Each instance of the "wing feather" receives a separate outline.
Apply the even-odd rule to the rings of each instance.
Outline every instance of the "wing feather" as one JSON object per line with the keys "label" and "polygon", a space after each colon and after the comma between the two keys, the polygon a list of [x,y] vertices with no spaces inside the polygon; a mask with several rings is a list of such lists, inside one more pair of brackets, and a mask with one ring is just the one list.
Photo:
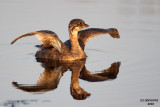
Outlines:
{"label": "wing feather", "polygon": [[111,37],[116,38],[120,38],[120,36],[118,30],[114,28],[105,29],[97,28],[91,28],[87,29],[84,30],[80,31],[79,30],[78,36],[79,34],[79,38],[84,44],[85,45],[86,44],[88,40],[96,36],[104,34],[108,34],[107,33],[111,35]]}
{"label": "wing feather", "polygon": [[57,34],[52,31],[46,30],[42,30],[40,31],[32,32],[24,34],[14,39],[11,43],[12,44],[15,42],[19,39],[23,37],[32,36],[32,35],[36,35],[36,36],[41,43],[43,44],[43,48],[53,47],[59,51],[59,52],[63,52],[61,50],[61,45],[62,43],[58,37]]}
{"label": "wing feather", "polygon": [[[118,30],[114,28],[105,29],[97,28],[91,28],[83,30],[82,30],[78,32],[79,39],[78,37],[79,44],[84,51],[84,49],[86,44],[88,40],[96,36],[104,34],[108,34],[107,33],[111,35],[111,37],[116,38],[120,38],[120,36]],[[71,44],[70,40],[68,40],[63,43],[65,44],[70,48],[71,48]]]}

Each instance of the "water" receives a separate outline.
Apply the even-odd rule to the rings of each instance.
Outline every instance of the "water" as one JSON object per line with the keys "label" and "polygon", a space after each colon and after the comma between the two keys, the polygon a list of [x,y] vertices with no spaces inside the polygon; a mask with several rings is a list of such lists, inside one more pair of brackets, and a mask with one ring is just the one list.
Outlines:
{"label": "water", "polygon": [[[155,107],[160,106],[160,102],[156,101],[150,102],[145,99],[156,99],[160,100],[160,84],[159,86],[160,77],[159,69],[160,63],[160,52],[159,48],[160,44],[160,1],[158,0],[97,0],[54,0],[56,1],[50,0],[41,1],[33,0],[22,1],[16,0],[13,1],[9,0],[0,0],[0,14],[1,12],[0,27],[1,30],[0,35],[0,66],[1,70],[0,81],[1,86],[0,91],[0,106],[5,107],[21,107],[25,106],[29,107],[33,107],[37,106],[42,107],[47,106],[45,107],[55,106],[60,107],[65,106],[76,107],[87,106],[98,107],[96,106],[105,107],[115,107],[119,106],[122,107],[126,106],[133,107],[145,107],[149,104],[154,104]],[[37,62],[34,55],[38,49],[33,46],[41,43],[34,37],[23,38],[11,46],[10,43],[15,37],[28,32],[46,29],[55,31],[59,36],[59,37],[63,42],[69,38],[68,33],[68,22],[74,18],[82,18],[90,27],[107,28],[114,27],[118,29],[121,37],[120,39],[114,39],[107,35],[101,35],[92,39],[87,43],[85,51],[88,57],[84,66],[92,73],[96,73],[109,67],[115,62],[122,62],[116,79],[102,82],[90,82],[80,79],[79,80],[80,87],[92,95],[84,100],[76,100],[71,96],[70,91],[71,78],[72,72],[67,70],[60,79],[58,87],[54,90],[38,94],[25,92],[15,88],[12,84],[12,82],[17,82],[20,84],[36,84],[38,79],[45,69],[41,67],[41,63]]]}

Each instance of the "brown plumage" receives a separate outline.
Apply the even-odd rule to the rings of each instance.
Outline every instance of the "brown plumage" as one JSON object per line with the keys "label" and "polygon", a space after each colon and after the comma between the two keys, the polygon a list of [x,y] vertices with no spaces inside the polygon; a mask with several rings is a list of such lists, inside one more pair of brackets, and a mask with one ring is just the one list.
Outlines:
{"label": "brown plumage", "polygon": [[[36,55],[34,55],[38,58],[42,58],[54,60],[67,61],[72,61],[74,60],[86,58],[86,55],[84,51],[85,46],[88,40],[98,35],[107,34],[107,33],[111,35],[114,38],[120,38],[119,34],[117,29],[113,28],[107,29],[91,28],[83,30],[82,29],[90,27],[82,20],[80,19],[74,19],[70,21],[68,29],[69,29],[69,32],[70,40],[65,41],[67,42],[62,43],[56,34],[56,33],[53,32],[48,30],[43,30],[35,32],[28,33],[18,37],[14,39],[11,43],[12,44],[19,39],[23,37],[35,35],[41,42],[43,44],[40,51],[37,51]],[[52,48],[49,48],[50,47]]]}
{"label": "brown plumage", "polygon": [[61,51],[61,44],[59,39],[57,35],[55,35],[57,34],[51,31],[46,30],[42,30],[40,31],[32,32],[24,34],[14,39],[11,43],[12,44],[18,40],[19,39],[23,37],[31,36],[36,35],[36,36],[40,41],[43,45],[44,46],[40,48],[42,49],[43,48],[53,47],[56,48],[60,53]]}

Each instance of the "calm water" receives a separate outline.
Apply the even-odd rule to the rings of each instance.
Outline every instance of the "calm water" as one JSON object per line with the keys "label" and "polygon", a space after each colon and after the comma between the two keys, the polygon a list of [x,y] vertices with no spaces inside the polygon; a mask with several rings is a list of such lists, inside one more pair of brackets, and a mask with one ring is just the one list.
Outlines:
{"label": "calm water", "polygon": [[[60,107],[68,106],[67,107],[118,107],[147,107],[149,102],[143,100],[147,99],[155,99],[159,101],[154,101],[154,107],[159,107],[160,105],[160,63],[160,0],[67,0],[47,0],[43,1],[33,0],[22,1],[18,0],[1,0],[0,3],[0,51],[1,49],[0,56],[0,86],[1,84],[0,93],[0,106],[5,107],[49,107],[53,106]],[[17,82],[20,84],[36,84],[40,76],[45,70],[41,65],[41,63],[37,62],[34,55],[38,49],[33,46],[41,43],[34,37],[30,37],[21,39],[11,47],[10,43],[13,39],[18,36],[25,33],[45,29],[52,30],[56,32],[61,40],[64,41],[69,38],[67,29],[69,21],[74,18],[82,18],[90,27],[107,28],[114,27],[118,29],[121,37],[120,39],[114,39],[107,35],[101,35],[92,39],[87,43],[85,51],[88,57],[84,66],[92,73],[99,73],[101,71],[110,67],[113,62],[122,62],[116,79],[100,82],[91,82],[80,79],[79,80],[80,87],[92,95],[84,100],[76,100],[71,96],[70,91],[71,78],[72,72],[68,70],[63,75],[59,81],[58,87],[53,90],[42,93],[29,93],[15,88],[12,84],[12,82]],[[61,69],[60,67],[55,69]]]}

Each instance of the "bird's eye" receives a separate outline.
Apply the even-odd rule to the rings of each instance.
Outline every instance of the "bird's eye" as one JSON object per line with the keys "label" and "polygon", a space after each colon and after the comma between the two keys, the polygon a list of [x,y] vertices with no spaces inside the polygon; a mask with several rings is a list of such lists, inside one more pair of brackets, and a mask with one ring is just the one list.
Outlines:
{"label": "bird's eye", "polygon": [[80,22],[79,25],[82,25],[82,22]]}

